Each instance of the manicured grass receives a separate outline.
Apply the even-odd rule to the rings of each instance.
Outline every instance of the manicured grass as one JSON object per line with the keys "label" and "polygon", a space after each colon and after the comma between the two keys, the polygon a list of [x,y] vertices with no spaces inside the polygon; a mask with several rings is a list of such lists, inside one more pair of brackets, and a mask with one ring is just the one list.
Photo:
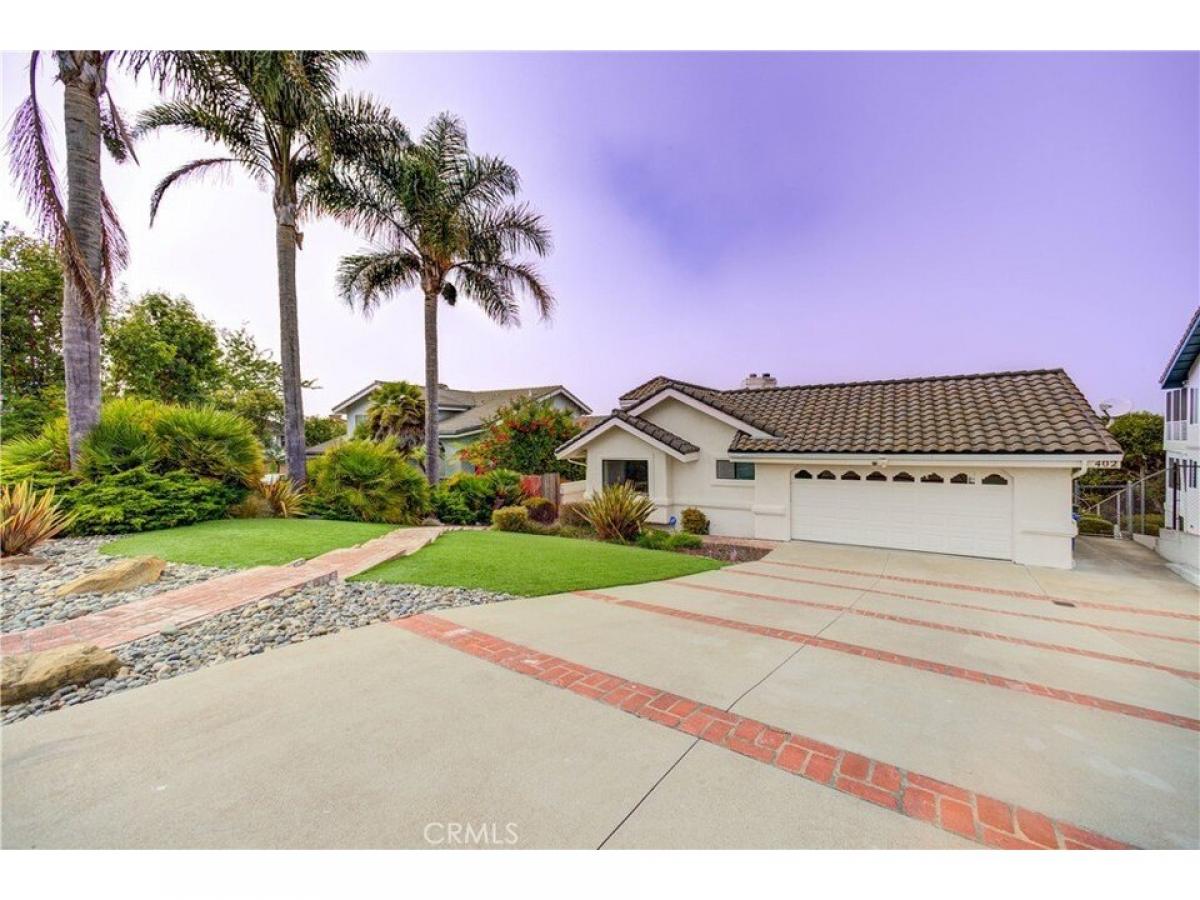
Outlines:
{"label": "manicured grass", "polygon": [[334,549],[355,545],[393,530],[393,525],[306,519],[232,519],[206,522],[195,525],[131,535],[116,540],[101,548],[101,552],[119,556],[152,555],[174,562],[235,568],[285,564],[300,558],[308,559]]}
{"label": "manicured grass", "polygon": [[440,586],[460,586],[530,596],[661,580],[719,568],[723,564],[706,558],[584,540],[490,531],[463,531],[448,533],[414,555],[392,560],[351,579]]}

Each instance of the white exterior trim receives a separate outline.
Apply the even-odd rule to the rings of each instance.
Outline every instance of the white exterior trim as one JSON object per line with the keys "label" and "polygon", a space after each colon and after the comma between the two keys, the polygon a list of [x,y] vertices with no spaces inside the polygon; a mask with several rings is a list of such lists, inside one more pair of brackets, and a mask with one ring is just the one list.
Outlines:
{"label": "white exterior trim", "polygon": [[725,424],[759,438],[774,438],[775,436],[721,411],[673,388],[668,388],[655,394],[628,410],[628,414],[637,416],[654,408],[667,399],[673,399],[704,413]]}
{"label": "white exterior trim", "polygon": [[728,458],[735,461],[752,462],[760,465],[798,463],[869,466],[880,468],[905,465],[933,467],[956,464],[975,467],[985,467],[991,465],[1009,467],[1025,467],[1068,466],[1074,468],[1119,468],[1122,454],[1079,455],[1075,454],[902,454],[796,453],[731,452]]}
{"label": "white exterior trim", "polygon": [[592,409],[575,395],[564,387],[533,399],[537,401],[544,401],[560,395],[569,400],[582,410],[584,415],[591,415]]}
{"label": "white exterior trim", "polygon": [[614,417],[603,424],[575,438],[558,449],[555,454],[556,458],[562,460],[569,460],[572,453],[584,447],[598,437],[615,427],[624,431],[664,453],[681,462],[692,462],[699,458],[698,452],[683,453]]}

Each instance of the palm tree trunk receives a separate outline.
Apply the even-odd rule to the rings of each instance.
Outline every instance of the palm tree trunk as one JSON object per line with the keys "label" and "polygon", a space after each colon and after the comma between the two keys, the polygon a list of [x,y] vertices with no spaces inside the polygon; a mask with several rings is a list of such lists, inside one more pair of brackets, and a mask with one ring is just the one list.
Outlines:
{"label": "palm tree trunk", "polygon": [[437,486],[439,478],[438,381],[438,347],[437,316],[439,292],[427,290],[425,294],[424,319],[425,335],[425,466],[426,477],[431,486]]}
{"label": "palm tree trunk", "polygon": [[277,208],[276,242],[281,341],[280,340],[284,407],[284,445],[288,476],[294,485],[302,485],[306,480],[306,463],[304,433],[304,418],[302,401],[298,322],[298,305],[296,283],[296,233],[293,215],[289,207]]}
{"label": "palm tree trunk", "polygon": [[[99,98],[103,85],[103,62],[98,51],[71,51],[58,54],[60,75],[64,83],[64,112],[68,193],[67,224],[80,250],[94,285],[101,285],[102,231],[101,134]],[[62,328],[70,459],[72,467],[77,467],[82,442],[99,420],[101,397],[100,335],[99,297],[89,297],[70,276],[64,279]]]}

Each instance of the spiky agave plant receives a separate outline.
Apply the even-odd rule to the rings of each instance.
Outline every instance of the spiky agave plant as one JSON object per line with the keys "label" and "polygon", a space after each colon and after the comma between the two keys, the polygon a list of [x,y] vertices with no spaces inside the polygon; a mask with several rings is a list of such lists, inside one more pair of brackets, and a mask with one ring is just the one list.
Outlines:
{"label": "spiky agave plant", "polygon": [[0,485],[0,556],[24,555],[44,541],[58,534],[68,527],[74,519],[73,515],[62,512],[56,499],[54,488],[49,488],[40,492],[34,490],[27,479],[14,485]]}
{"label": "spiky agave plant", "polygon": [[254,485],[255,493],[267,504],[273,516],[280,518],[292,518],[304,515],[304,506],[306,495],[304,488],[296,486],[287,476],[267,480],[260,478],[256,479]]}
{"label": "spiky agave plant", "polygon": [[628,543],[636,540],[655,508],[654,504],[644,495],[636,491],[628,482],[609,486],[594,494],[579,507],[578,513],[593,529],[601,540],[613,540]]}

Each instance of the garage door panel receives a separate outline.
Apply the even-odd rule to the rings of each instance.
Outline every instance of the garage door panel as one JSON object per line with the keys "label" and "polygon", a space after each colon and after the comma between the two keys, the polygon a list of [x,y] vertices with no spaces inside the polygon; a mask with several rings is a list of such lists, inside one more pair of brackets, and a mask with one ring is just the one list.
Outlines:
{"label": "garage door panel", "polygon": [[845,480],[840,478],[836,479],[792,479],[792,539],[852,544],[1007,559],[1012,555],[1012,497],[1009,485],[962,484],[948,483],[952,473],[940,473],[943,482],[920,482],[921,472],[909,470],[915,481],[865,481],[866,469],[855,469],[864,478]]}

